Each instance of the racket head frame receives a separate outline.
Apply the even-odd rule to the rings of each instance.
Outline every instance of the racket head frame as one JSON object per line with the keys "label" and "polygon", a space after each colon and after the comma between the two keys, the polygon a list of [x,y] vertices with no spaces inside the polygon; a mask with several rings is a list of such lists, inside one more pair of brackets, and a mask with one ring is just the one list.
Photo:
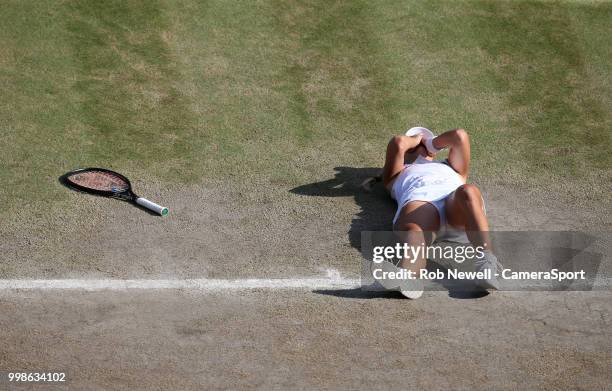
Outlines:
{"label": "racket head frame", "polygon": [[[135,202],[138,197],[132,190],[131,183],[128,178],[121,174],[114,171],[102,168],[92,167],[82,168],[70,171],[60,177],[60,181],[66,186],[75,190],[95,195],[125,200]],[[117,177],[126,183],[127,189],[120,191],[110,191],[93,189],[88,187],[82,186],[70,180],[69,178],[74,175],[81,173],[87,172],[89,171],[98,171],[107,173]]]}

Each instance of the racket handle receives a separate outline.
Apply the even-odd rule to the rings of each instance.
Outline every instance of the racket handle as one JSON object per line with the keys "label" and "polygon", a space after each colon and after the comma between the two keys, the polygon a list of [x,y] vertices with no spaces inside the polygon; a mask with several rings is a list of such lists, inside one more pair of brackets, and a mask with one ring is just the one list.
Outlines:
{"label": "racket handle", "polygon": [[135,202],[139,205],[144,207],[162,216],[164,216],[168,214],[168,208],[159,205],[144,198],[137,198]]}

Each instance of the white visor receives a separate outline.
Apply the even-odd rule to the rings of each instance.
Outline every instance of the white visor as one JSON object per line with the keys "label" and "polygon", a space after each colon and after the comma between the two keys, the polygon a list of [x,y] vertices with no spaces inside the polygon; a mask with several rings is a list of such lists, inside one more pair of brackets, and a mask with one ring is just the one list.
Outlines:
{"label": "white visor", "polygon": [[422,134],[423,138],[425,139],[434,138],[435,136],[433,132],[426,128],[422,127],[413,127],[406,131],[405,135],[408,136],[415,136],[421,134]]}

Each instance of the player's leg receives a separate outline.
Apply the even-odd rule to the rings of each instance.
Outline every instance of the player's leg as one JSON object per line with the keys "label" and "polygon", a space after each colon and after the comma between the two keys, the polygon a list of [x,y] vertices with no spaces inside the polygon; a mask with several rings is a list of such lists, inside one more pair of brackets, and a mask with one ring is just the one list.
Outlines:
{"label": "player's leg", "polygon": [[460,187],[446,199],[446,216],[448,224],[454,227],[465,229],[468,238],[474,247],[481,246],[485,249],[483,256],[474,260],[477,272],[485,272],[484,277],[479,277],[476,281],[479,286],[486,289],[493,289],[498,290],[500,286],[495,275],[499,265],[497,258],[492,251],[492,246],[489,234],[489,225],[485,213],[484,203],[480,190],[474,185],[467,184]]}
{"label": "player's leg", "polygon": [[[440,229],[440,218],[437,208],[430,203],[422,201],[411,201],[403,207],[397,220],[394,226],[394,230],[402,242],[416,248],[424,248],[432,243],[435,239],[435,233]],[[417,273],[426,266],[426,260],[421,251],[415,259],[403,259],[399,266]]]}
{"label": "player's leg", "polygon": [[400,261],[399,267],[414,272],[417,277],[416,279],[404,280],[400,286],[400,292],[406,297],[412,299],[418,299],[423,293],[424,289],[422,281],[417,278],[421,270],[426,268],[426,263],[425,254],[426,246],[432,243],[434,239],[434,233],[439,229],[440,223],[440,219],[437,209],[430,203],[419,201],[413,201],[405,205],[400,212],[400,215],[394,226],[394,230],[400,241],[409,245],[411,249],[416,249],[416,256],[409,256]]}
{"label": "player's leg", "polygon": [[471,243],[477,246],[483,246],[488,249],[492,249],[489,234],[489,224],[485,212],[484,204],[481,192],[475,185],[470,184],[466,184],[456,189],[446,200],[446,216],[448,224],[456,228],[460,228],[465,230]]}

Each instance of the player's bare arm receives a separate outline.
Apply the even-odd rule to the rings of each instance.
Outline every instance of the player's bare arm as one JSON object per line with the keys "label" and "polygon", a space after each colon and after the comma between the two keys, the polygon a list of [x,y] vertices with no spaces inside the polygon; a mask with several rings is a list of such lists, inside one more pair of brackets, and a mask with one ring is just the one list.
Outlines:
{"label": "player's bare arm", "polygon": [[439,150],[449,148],[449,152],[448,159],[450,166],[466,180],[469,172],[470,156],[470,143],[468,134],[463,128],[456,128],[443,133],[432,140],[432,143],[435,148]]}
{"label": "player's bare arm", "polygon": [[384,186],[388,190],[393,180],[402,170],[404,166],[406,152],[407,152],[417,147],[421,143],[422,137],[421,135],[411,136],[399,135],[393,137],[389,142],[387,149],[385,163],[382,177]]}

